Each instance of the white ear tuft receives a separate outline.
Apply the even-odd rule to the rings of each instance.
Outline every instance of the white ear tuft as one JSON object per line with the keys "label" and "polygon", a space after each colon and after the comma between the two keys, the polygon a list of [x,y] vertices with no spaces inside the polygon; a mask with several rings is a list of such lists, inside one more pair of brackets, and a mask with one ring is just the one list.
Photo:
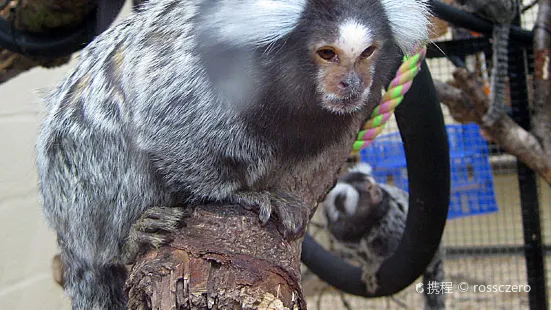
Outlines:
{"label": "white ear tuft", "polygon": [[217,38],[223,42],[237,46],[259,46],[269,44],[281,38],[293,30],[306,6],[307,0],[224,0],[218,7],[212,16],[209,16],[205,25],[218,35]]}
{"label": "white ear tuft", "polygon": [[349,169],[349,172],[357,172],[362,173],[368,175],[372,175],[372,171],[373,171],[372,167],[367,163],[363,162],[360,162],[356,164],[356,165]]}
{"label": "white ear tuft", "polygon": [[394,38],[398,45],[407,56],[413,54],[429,39],[430,17],[431,15],[429,11],[428,0],[382,0],[383,6],[386,12],[392,28]]}

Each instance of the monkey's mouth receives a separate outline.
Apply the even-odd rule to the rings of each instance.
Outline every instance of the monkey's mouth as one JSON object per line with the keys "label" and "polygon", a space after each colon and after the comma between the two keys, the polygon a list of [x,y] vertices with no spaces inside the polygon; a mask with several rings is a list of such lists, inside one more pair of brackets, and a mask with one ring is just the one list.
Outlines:
{"label": "monkey's mouth", "polygon": [[363,95],[359,93],[351,95],[342,97],[338,97],[334,95],[325,95],[322,101],[323,107],[331,112],[339,114],[345,114],[357,112],[365,105],[365,99]]}

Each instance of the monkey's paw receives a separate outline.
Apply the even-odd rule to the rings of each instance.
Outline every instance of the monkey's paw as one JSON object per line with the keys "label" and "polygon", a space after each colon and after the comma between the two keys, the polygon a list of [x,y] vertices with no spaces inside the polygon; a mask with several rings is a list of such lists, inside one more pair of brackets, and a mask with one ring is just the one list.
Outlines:
{"label": "monkey's paw", "polygon": [[379,287],[376,275],[367,275],[369,276],[364,275],[364,279],[366,286],[367,291],[372,294],[376,292]]}
{"label": "monkey's paw", "polygon": [[[310,216],[310,209],[306,204],[299,199],[291,196],[279,193],[274,193],[271,198],[271,204],[274,209],[273,211],[277,216],[279,220],[279,224],[281,224],[284,238],[288,240],[294,240],[304,235]],[[261,221],[263,220],[261,211]]]}
{"label": "monkey's paw", "polygon": [[242,205],[247,208],[260,207],[259,218],[264,226],[269,220],[273,211],[278,218],[279,229],[282,231],[284,238],[290,241],[301,237],[305,232],[310,216],[310,209],[302,200],[286,193],[265,191],[263,192],[243,192],[237,193],[232,197],[234,202]]}
{"label": "monkey's paw", "polygon": [[133,224],[128,237],[124,246],[124,264],[132,264],[140,253],[145,250],[151,248],[156,248],[169,243],[173,240],[171,234],[183,225],[183,219],[190,216],[187,208],[179,207],[152,207],[144,212],[140,219]]}

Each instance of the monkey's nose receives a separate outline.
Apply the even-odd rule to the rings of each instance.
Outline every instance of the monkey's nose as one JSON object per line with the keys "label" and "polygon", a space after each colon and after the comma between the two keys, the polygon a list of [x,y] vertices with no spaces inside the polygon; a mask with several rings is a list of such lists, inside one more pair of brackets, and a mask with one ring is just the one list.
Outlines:
{"label": "monkey's nose", "polygon": [[356,74],[352,73],[344,79],[340,81],[338,87],[342,90],[349,91],[353,91],[357,90],[361,88],[362,82],[361,78]]}
{"label": "monkey's nose", "polygon": [[339,87],[343,89],[345,89],[349,87],[350,85],[351,84],[346,81],[342,81],[339,83]]}

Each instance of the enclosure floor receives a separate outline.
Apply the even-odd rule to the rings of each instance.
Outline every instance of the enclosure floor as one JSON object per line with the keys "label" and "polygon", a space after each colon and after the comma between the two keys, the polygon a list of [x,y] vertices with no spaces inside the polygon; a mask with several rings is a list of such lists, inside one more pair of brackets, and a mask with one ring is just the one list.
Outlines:
{"label": "enclosure floor", "polygon": [[[446,281],[452,282],[452,291],[446,294],[446,309],[466,310],[471,309],[528,309],[528,293],[487,293],[473,292],[472,287],[478,285],[508,284],[512,285],[517,284],[523,285],[527,283],[524,265],[524,260],[522,256],[510,256],[506,257],[471,257],[453,258],[445,260]],[[345,294],[344,298],[349,304],[351,309],[423,309],[423,295],[416,292],[413,285],[391,298],[387,297],[368,299]],[[333,310],[346,309],[338,292],[313,275],[307,275],[302,283],[307,297],[308,309]],[[458,292],[457,285],[462,282],[468,283],[470,288],[468,292]],[[321,301],[319,293],[326,290],[321,296]]]}
{"label": "enclosure floor", "polygon": [[[446,309],[529,309],[527,293],[489,293],[459,292],[456,287],[461,281],[471,285],[527,285],[526,262],[521,252],[517,255],[503,254],[484,257],[485,251],[479,251],[476,256],[463,255],[445,258],[446,282],[452,282],[454,289],[452,293],[446,294]],[[508,174],[494,174],[494,185],[499,211],[488,215],[474,216],[450,220],[447,223],[443,240],[446,247],[463,247],[470,248],[483,247],[522,246],[523,240],[521,211],[517,177],[514,169],[509,168]],[[345,297],[352,309],[423,309],[423,296],[415,291],[413,285],[391,298],[366,299],[349,295]],[[314,275],[304,276],[303,286],[307,297],[308,309],[346,309],[337,290],[329,289],[323,294],[318,308],[319,292],[329,287]],[[539,193],[543,242],[550,240],[551,232],[551,191],[548,185],[540,182]],[[308,231],[322,244],[328,245],[326,232],[312,229]],[[551,256],[546,256],[546,267],[551,266]],[[547,267],[547,280],[551,279],[551,270]],[[318,213],[313,220],[320,222]],[[551,296],[551,289],[547,296]]]}
{"label": "enclosure floor", "polygon": [[[516,172],[511,170],[509,174],[494,175],[494,179],[495,197],[500,211],[485,215],[473,216],[449,220],[446,225],[444,237],[444,242],[446,246],[461,247],[515,245],[522,245],[523,241],[521,209],[520,204],[518,180],[517,176],[512,173]],[[549,225],[551,216],[551,191],[549,186],[543,182],[539,183],[539,201],[541,217],[541,223],[543,240],[550,240],[551,232],[551,225]]]}

